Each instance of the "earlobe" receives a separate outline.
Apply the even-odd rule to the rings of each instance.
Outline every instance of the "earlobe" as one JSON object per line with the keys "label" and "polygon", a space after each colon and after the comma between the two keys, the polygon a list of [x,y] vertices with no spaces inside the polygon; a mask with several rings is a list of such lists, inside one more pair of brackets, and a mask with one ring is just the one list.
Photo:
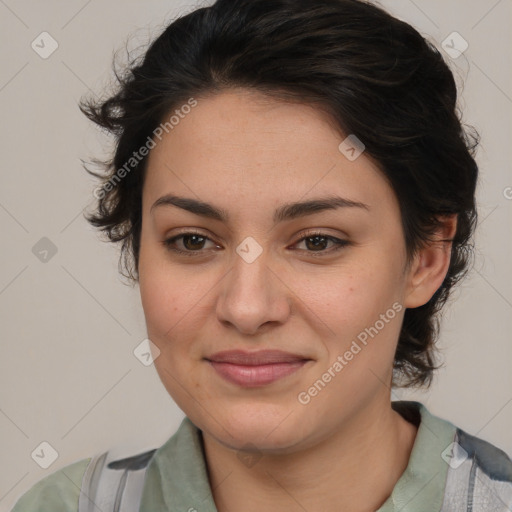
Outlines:
{"label": "earlobe", "polygon": [[414,308],[426,304],[442,284],[450,265],[452,242],[456,232],[457,222],[457,215],[453,214],[449,216],[444,216],[440,218],[442,224],[434,234],[432,242],[427,242],[424,247],[418,250],[410,267],[408,275],[408,284],[404,304],[406,308]]}

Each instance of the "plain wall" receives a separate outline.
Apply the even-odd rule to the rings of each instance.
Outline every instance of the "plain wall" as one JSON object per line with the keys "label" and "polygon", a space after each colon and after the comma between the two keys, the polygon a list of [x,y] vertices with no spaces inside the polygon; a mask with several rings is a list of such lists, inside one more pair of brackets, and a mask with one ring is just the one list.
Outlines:
{"label": "plain wall", "polygon": [[[3,452],[0,485],[0,511],[9,511],[16,500],[38,480],[64,466],[107,449],[127,447],[132,453],[160,446],[177,428],[183,416],[163,387],[153,366],[144,366],[132,352],[146,336],[138,290],[125,285],[117,272],[118,249],[101,241],[81,215],[93,202],[94,180],[84,171],[80,160],[104,155],[104,141],[77,108],[77,101],[90,89],[100,94],[111,76],[112,51],[122,48],[131,33],[130,48],[145,43],[177,15],[193,10],[193,2],[115,0],[105,1],[7,0],[0,2],[1,63],[0,78],[1,135],[0,218],[2,244],[0,274],[0,335],[2,351],[0,362],[0,440]],[[438,46],[455,30],[470,44],[464,55],[455,60],[446,55],[460,82],[465,82],[461,100],[465,122],[475,126],[483,138],[478,155],[481,173],[478,195],[480,220],[476,235],[477,253],[476,266],[446,309],[440,343],[445,364],[428,393],[397,392],[394,397],[421,400],[434,413],[512,453],[512,340],[512,215],[511,126],[511,1],[419,0],[386,0],[381,3],[399,18],[409,22]],[[58,451],[58,459],[47,469],[41,469],[30,455],[45,440]],[[45,30],[58,42],[58,48],[47,60],[40,57],[30,45]],[[37,258],[32,249],[49,250],[46,263]],[[51,246],[43,237],[48,238],[58,251],[51,257]]]}

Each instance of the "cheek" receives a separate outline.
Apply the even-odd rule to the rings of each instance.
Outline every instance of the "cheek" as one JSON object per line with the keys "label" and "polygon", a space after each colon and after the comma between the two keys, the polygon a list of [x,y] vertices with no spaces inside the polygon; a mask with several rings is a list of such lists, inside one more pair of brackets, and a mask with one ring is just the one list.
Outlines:
{"label": "cheek", "polygon": [[[386,384],[389,380],[401,324],[403,309],[400,302],[399,284],[395,273],[390,272],[390,266],[374,264],[373,266],[352,267],[352,272],[347,273],[340,271],[327,278],[309,281],[299,293],[306,303],[307,307],[314,315],[309,314],[309,319],[316,318],[313,328],[317,333],[321,332],[325,335],[319,336],[324,346],[323,356],[300,390],[307,394],[311,391],[314,395],[313,406],[318,413],[329,408],[334,403],[351,404],[387,389]],[[317,393],[316,383],[319,379],[328,384],[325,392]],[[316,292],[310,293],[313,288]]]}
{"label": "cheek", "polygon": [[146,324],[148,336],[163,352],[166,348],[166,344],[162,342],[166,333],[171,333],[180,315],[180,309],[186,307],[179,293],[181,287],[176,277],[166,270],[158,251],[149,246],[142,239],[139,261],[139,287]]}
{"label": "cheek", "polygon": [[172,378],[166,374],[166,370],[175,375],[187,374],[192,375],[191,368],[203,356],[204,344],[197,343],[198,338],[212,315],[211,295],[214,291],[218,276],[208,272],[201,272],[193,265],[171,265],[164,252],[151,248],[141,251],[139,267],[139,285],[148,337],[160,349],[160,357],[155,360],[155,365],[161,376],[172,385]]}
{"label": "cheek", "polygon": [[360,389],[373,389],[387,381],[393,359],[400,330],[403,309],[400,302],[401,293],[400,266],[390,258],[370,258],[368,253],[368,260],[337,269],[331,274],[310,278],[302,283],[297,293],[307,306],[304,311],[310,310],[309,318],[316,317],[314,330],[322,329],[325,358],[315,373],[314,377],[327,370],[341,356],[343,369],[330,387],[331,391],[323,396],[326,401],[329,397],[343,397],[348,400],[347,390]]}
{"label": "cheek", "polygon": [[313,275],[309,274],[306,279],[293,279],[293,290],[305,305],[318,315],[319,319],[325,321],[338,334],[346,337],[347,329],[366,327],[370,321],[372,323],[396,301],[401,297],[401,289],[402,285],[398,266],[380,259],[380,261],[370,261],[344,265],[333,269],[328,272],[323,271]]}
{"label": "cheek", "polygon": [[154,268],[150,270],[146,269],[140,273],[140,290],[142,303],[149,337],[154,336],[156,341],[161,344],[165,338],[175,337],[176,332],[181,331],[186,323],[187,315],[191,315],[198,298],[192,293],[188,293],[183,278],[177,275],[171,276],[169,272],[163,273]]}
{"label": "cheek", "polygon": [[142,304],[149,336],[153,335],[157,340],[167,333],[172,334],[182,319],[198,300],[193,291],[198,289],[186,270],[170,265],[166,254],[158,244],[151,240],[147,240],[143,233],[139,258],[139,286]]}
{"label": "cheek", "polygon": [[204,291],[200,294],[197,286],[187,286],[191,280],[176,268],[158,263],[158,258],[147,258],[141,253],[139,268],[139,279],[141,299],[145,317],[148,338],[157,346],[160,352],[158,357],[154,360],[154,365],[162,383],[179,407],[185,410],[190,410],[190,400],[189,393],[193,390],[193,395],[201,397],[202,392],[199,388],[199,375],[195,366],[200,353],[193,352],[198,348],[192,343],[196,334],[197,317],[201,310],[198,304]]}

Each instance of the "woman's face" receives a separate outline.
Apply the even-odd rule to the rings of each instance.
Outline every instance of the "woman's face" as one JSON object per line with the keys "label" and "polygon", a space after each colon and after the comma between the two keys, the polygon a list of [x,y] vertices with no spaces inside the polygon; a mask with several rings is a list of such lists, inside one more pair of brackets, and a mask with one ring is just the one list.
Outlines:
{"label": "woman's face", "polygon": [[[411,294],[410,272],[405,272],[406,256],[398,202],[386,179],[366,155],[338,149],[345,137],[340,137],[324,115],[309,106],[279,102],[249,91],[235,90],[197,101],[197,105],[188,110],[150,153],[143,193],[143,217],[139,266],[140,288],[149,338],[161,351],[154,361],[161,380],[177,404],[198,427],[226,446],[240,448],[249,443],[261,450],[292,450],[314,444],[345,424],[365,407],[389,402],[391,371],[402,318]],[[324,208],[325,200],[340,200],[336,207]],[[316,207],[291,206],[319,201]],[[178,207],[170,196],[182,198]]]}

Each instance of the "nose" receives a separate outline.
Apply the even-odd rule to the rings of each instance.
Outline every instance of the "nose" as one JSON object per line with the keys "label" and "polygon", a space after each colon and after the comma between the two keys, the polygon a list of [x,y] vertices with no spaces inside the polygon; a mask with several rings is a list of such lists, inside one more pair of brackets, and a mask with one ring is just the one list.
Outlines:
{"label": "nose", "polygon": [[244,334],[253,335],[268,329],[269,327],[284,324],[290,315],[292,300],[292,293],[283,281],[278,269],[273,269],[264,252],[256,260],[249,263],[239,256],[235,257],[233,266],[221,283],[216,310],[218,320],[225,325],[233,328]]}

